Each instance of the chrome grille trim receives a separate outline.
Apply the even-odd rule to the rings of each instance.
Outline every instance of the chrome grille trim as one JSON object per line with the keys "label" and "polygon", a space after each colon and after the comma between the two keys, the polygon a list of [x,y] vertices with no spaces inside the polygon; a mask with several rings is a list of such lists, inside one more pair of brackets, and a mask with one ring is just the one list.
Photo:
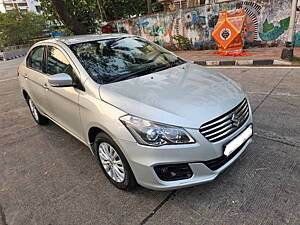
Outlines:
{"label": "chrome grille trim", "polygon": [[244,112],[245,112],[245,111],[248,107],[248,105],[246,104],[242,107],[243,108],[236,111],[238,113],[236,113],[238,117]]}
{"label": "chrome grille trim", "polygon": [[227,131],[216,137],[210,139],[211,142],[216,142],[223,139],[228,136],[232,133],[233,133],[235,129],[231,128],[231,129]]}
{"label": "chrome grille trim", "polygon": [[205,129],[205,128],[214,126],[215,124],[219,124],[221,122],[225,120],[226,121],[228,119],[230,119],[229,115],[228,117],[225,117],[212,123],[207,125],[201,126],[201,129]]}
{"label": "chrome grille trim", "polygon": [[219,125],[215,126],[213,130],[211,130],[203,131],[202,134],[204,135],[208,133],[210,133],[216,130],[217,131],[219,129],[224,128],[222,127],[229,125],[227,124],[231,124],[231,121],[229,120],[225,120],[227,121],[223,122]]}
{"label": "chrome grille trim", "polygon": [[221,134],[221,133],[226,131],[230,129],[232,129],[232,124],[230,124],[225,127],[221,129],[216,131],[216,132],[211,133],[208,135],[206,135],[206,139],[207,137],[208,139],[213,136],[215,136]]}
{"label": "chrome grille trim", "polygon": [[[201,126],[199,130],[204,137],[211,142],[215,142],[223,140],[225,138],[234,132],[238,129],[246,122],[249,117],[249,108],[248,103],[246,99],[244,99],[241,103],[234,108],[228,112],[210,121],[205,123]],[[239,121],[238,127],[234,125],[234,121],[232,120],[233,116],[234,113],[235,115],[235,119]]]}

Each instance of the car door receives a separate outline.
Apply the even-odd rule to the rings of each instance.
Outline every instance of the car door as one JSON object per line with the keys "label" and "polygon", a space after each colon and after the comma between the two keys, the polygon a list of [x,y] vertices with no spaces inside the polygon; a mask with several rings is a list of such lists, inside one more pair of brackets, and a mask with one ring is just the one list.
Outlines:
{"label": "car door", "polygon": [[48,107],[46,93],[48,89],[48,78],[46,74],[45,73],[45,46],[38,46],[34,48],[33,48],[29,54],[26,61],[26,66],[23,71],[24,71],[21,75],[26,78],[25,79],[26,85],[28,89],[29,90],[27,90],[31,98],[35,104],[42,113],[47,114],[49,109]]}
{"label": "car door", "polygon": [[50,111],[49,116],[61,126],[66,129],[79,138],[82,138],[82,129],[78,103],[79,99],[79,94],[83,89],[80,83],[78,76],[75,71],[70,59],[62,48],[51,46],[47,46],[47,56],[46,69],[48,76],[50,76],[61,73],[65,73],[71,76],[75,84],[79,85],[72,87],[49,87],[47,94],[47,99],[50,106]]}

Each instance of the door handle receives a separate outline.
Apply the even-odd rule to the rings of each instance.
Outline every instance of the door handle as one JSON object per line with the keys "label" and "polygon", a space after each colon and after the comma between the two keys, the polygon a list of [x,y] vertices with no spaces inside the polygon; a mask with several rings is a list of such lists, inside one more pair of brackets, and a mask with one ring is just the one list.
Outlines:
{"label": "door handle", "polygon": [[45,83],[41,86],[45,89],[48,90],[49,89],[47,84]]}

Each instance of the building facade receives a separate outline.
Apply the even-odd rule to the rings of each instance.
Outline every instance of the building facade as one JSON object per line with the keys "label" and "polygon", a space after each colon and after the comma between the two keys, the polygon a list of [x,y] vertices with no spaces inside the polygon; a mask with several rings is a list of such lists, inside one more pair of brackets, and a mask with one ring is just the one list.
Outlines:
{"label": "building facade", "polygon": [[33,12],[40,13],[40,2],[37,0],[0,0],[0,12],[3,13],[4,13],[16,10],[20,12],[20,13]]}

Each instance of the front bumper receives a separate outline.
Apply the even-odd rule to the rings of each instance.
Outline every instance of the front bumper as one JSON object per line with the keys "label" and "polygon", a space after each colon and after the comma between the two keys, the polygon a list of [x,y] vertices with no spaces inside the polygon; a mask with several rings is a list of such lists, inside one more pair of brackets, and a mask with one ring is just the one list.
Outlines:
{"label": "front bumper", "polygon": [[[233,153],[233,157],[231,157],[227,160],[221,166],[213,170],[206,165],[206,161],[210,161],[224,156],[224,145],[234,138],[247,128],[252,122],[252,116],[250,115],[246,123],[235,132],[222,141],[215,143],[211,143],[200,134],[199,130],[193,129],[187,129],[190,134],[197,140],[195,144],[168,146],[169,145],[156,148],[141,145],[132,142],[121,140],[117,141],[124,153],[129,163],[137,181],[140,185],[153,190],[169,190],[182,188],[208,182],[214,180],[217,176],[234,162],[246,149],[248,145],[253,141],[250,137],[242,146]],[[156,165],[178,164],[181,163],[187,163],[191,169],[193,173],[191,178],[173,181],[164,181],[159,178],[154,169]]]}

